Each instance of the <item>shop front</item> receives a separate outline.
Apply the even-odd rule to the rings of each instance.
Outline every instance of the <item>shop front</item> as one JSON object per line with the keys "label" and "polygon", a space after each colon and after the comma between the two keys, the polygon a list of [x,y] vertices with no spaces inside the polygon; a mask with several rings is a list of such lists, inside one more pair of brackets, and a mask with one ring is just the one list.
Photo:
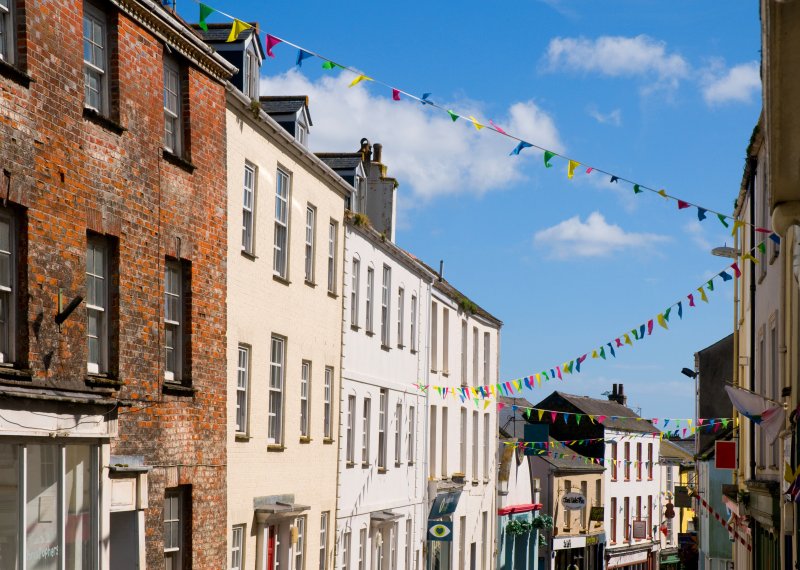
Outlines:
{"label": "shop front", "polygon": [[551,569],[556,570],[602,570],[604,566],[605,535],[601,533],[587,536],[575,536],[557,537],[553,539],[552,562]]}
{"label": "shop front", "polygon": [[644,544],[606,550],[604,555],[607,570],[656,570],[658,567],[658,558],[655,545],[649,544]]}

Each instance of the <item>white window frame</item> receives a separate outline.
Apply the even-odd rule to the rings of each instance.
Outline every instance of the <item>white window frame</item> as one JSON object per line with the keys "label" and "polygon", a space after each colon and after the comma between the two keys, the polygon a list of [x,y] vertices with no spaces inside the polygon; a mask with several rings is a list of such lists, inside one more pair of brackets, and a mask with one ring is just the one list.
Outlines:
{"label": "white window frame", "polygon": [[391,272],[391,268],[387,265],[383,265],[382,278],[381,321],[381,342],[382,346],[388,348],[390,345],[390,326],[389,324],[390,312]]}
{"label": "white window frame", "polygon": [[[87,312],[87,343],[93,338],[97,340],[98,346],[98,362],[91,362],[87,345],[87,372],[95,374],[106,372],[108,368],[110,306],[109,305],[109,283],[110,279],[109,268],[110,255],[108,241],[100,237],[90,236],[87,241],[87,268],[86,272],[87,284],[86,306]],[[88,320],[90,313],[97,315],[98,325],[97,335],[89,335]],[[88,258],[90,254],[95,260],[99,255],[102,261],[102,273],[98,273],[96,262],[90,271]],[[96,296],[92,300],[89,284],[90,279],[94,283],[95,291],[100,291],[101,299]]]}
{"label": "white window frame", "polygon": [[312,205],[308,203],[306,211],[305,232],[305,243],[304,250],[305,256],[304,263],[305,281],[310,284],[315,283],[315,252],[316,230],[316,208]]}
{"label": "white window frame", "polygon": [[413,526],[413,521],[409,516],[406,520],[405,529],[405,570],[411,570],[412,554]]}
{"label": "white window frame", "polygon": [[297,537],[297,541],[291,545],[291,557],[290,568],[293,570],[305,570],[306,518],[305,516],[301,516],[294,519],[294,528],[296,529]]}
{"label": "white window frame", "polygon": [[[165,490],[163,514],[164,532],[164,547],[163,551],[165,561],[168,557],[173,560],[171,566],[175,568],[181,568],[183,556],[183,530],[184,500],[183,493],[180,488],[169,488]],[[167,540],[167,535],[172,534],[166,531],[167,528],[172,528],[177,525],[178,531],[178,544],[176,545]]]}
{"label": "white window frame", "polygon": [[491,415],[488,413],[484,413],[484,438],[483,443],[484,453],[483,470],[484,482],[489,480],[492,467],[491,464],[491,444],[492,440],[491,433]]}
{"label": "white window frame", "polygon": [[[173,57],[164,56],[163,63],[163,80],[164,118],[165,124],[164,129],[164,149],[175,155],[183,155],[183,138],[182,134],[183,120],[181,81],[182,75],[180,65]],[[174,91],[173,88],[172,81],[174,81]]]}
{"label": "white window frame", "polygon": [[328,247],[328,260],[327,264],[328,270],[328,292],[335,295],[337,291],[336,275],[337,269],[336,258],[337,260],[338,236],[338,223],[332,219],[329,224]]}
{"label": "white window frame", "polygon": [[10,363],[15,362],[17,302],[17,257],[16,218],[10,211],[0,208],[0,229],[6,234],[0,238],[0,243],[6,241],[6,248],[0,247],[0,297],[0,363]]}
{"label": "white window frame", "polygon": [[278,167],[276,176],[275,215],[273,274],[283,279],[288,279],[289,269],[289,249],[291,188],[291,174]]}
{"label": "white window frame", "polygon": [[438,354],[438,306],[436,302],[431,302],[431,308],[430,323],[431,321],[430,344],[431,348],[430,353],[431,362],[430,363],[430,368],[432,372],[437,372]]}
{"label": "white window frame", "polygon": [[366,331],[371,334],[374,333],[374,267],[367,267],[367,283],[366,306]]}
{"label": "white window frame", "polygon": [[450,317],[449,319],[450,311],[448,308],[443,306],[442,309],[442,374],[447,375],[450,373],[449,366],[449,354],[450,350],[449,343]]}
{"label": "white window frame", "polygon": [[320,541],[319,564],[319,570],[327,570],[327,556],[329,535],[328,531],[330,515],[330,511],[325,511],[321,513],[320,520]]}
{"label": "white window frame", "polygon": [[351,327],[357,329],[359,321],[360,287],[360,259],[355,256],[352,260],[351,288],[350,295],[350,313]]}
{"label": "white window frame", "polygon": [[449,425],[449,411],[448,407],[443,405],[441,409],[441,473],[442,477],[446,477],[449,475],[448,470],[448,461],[449,441],[448,437]]}
{"label": "white window frame", "polygon": [[407,461],[409,465],[413,465],[415,461],[415,443],[416,421],[415,406],[410,406],[408,414],[408,432],[407,455]]}
{"label": "white window frame", "polygon": [[404,348],[404,301],[405,291],[403,287],[398,288],[397,326],[397,345],[399,349]]}
{"label": "white window frame", "polygon": [[243,191],[242,224],[242,251],[251,255],[254,253],[255,237],[255,205],[257,182],[257,167],[246,160],[244,168]]}
{"label": "white window frame", "polygon": [[244,539],[246,526],[244,523],[240,525],[235,525],[232,527],[231,548],[231,563],[230,570],[243,570],[245,566],[245,543]]}
{"label": "white window frame", "polygon": [[489,332],[484,332],[483,338],[484,342],[483,353],[483,372],[484,374],[483,385],[487,385],[491,384],[490,375],[490,361],[491,339]]}
{"label": "white window frame", "polygon": [[349,466],[355,463],[355,425],[356,405],[357,401],[355,395],[349,395],[346,419],[345,443],[346,457],[346,461]]}
{"label": "white window frame", "polygon": [[16,59],[15,30],[15,10],[14,6],[15,0],[0,0],[0,60],[1,60],[13,65]]}
{"label": "white window frame", "polygon": [[431,477],[435,477],[436,472],[437,454],[437,407],[432,405],[430,409],[429,447],[428,451],[429,453],[429,472]]}
{"label": "white window frame", "polygon": [[479,384],[479,348],[480,350],[479,341],[479,332],[477,327],[473,326],[473,353],[472,357],[473,361],[472,380],[474,384]]}
{"label": "white window frame", "polygon": [[358,570],[366,570],[366,566],[368,563],[368,557],[367,553],[368,545],[368,532],[366,528],[362,528],[359,532],[359,547]]}
{"label": "white window frame", "polygon": [[461,385],[466,386],[469,384],[468,379],[468,340],[467,336],[468,326],[466,320],[462,320],[461,325]]}
{"label": "white window frame", "polygon": [[364,399],[362,411],[362,451],[361,453],[362,465],[367,466],[370,464],[370,459],[371,419],[371,398],[366,398]]}
{"label": "white window frame", "polygon": [[307,146],[308,140],[308,129],[306,125],[299,119],[296,123],[296,134],[295,138],[300,145]]}
{"label": "white window frame", "polygon": [[[164,377],[166,381],[179,382],[182,377],[184,322],[183,307],[184,300],[182,267],[180,261],[168,259],[165,264],[164,297],[164,324],[165,328],[164,355]],[[170,354],[174,360],[173,370],[169,370]],[[172,332],[173,340],[172,347],[169,342],[170,332]],[[170,312],[170,305],[174,306],[175,312]]]}
{"label": "white window frame", "polygon": [[[98,58],[93,48],[90,60],[83,59],[84,83],[84,106],[91,109],[103,115],[108,113],[109,101],[108,70],[109,64],[108,43],[108,23],[106,14],[89,2],[83,2],[83,47],[85,55],[88,43],[94,48],[99,48],[101,52]],[[97,104],[90,103],[89,90],[89,78],[97,79]],[[85,29],[88,22],[92,27],[92,38],[86,38]],[[101,44],[97,42],[95,25],[99,29]]]}
{"label": "white window frame", "polygon": [[343,532],[342,539],[342,561],[341,570],[348,570],[350,561],[351,551],[351,532],[347,530]]}
{"label": "white window frame", "polygon": [[239,344],[238,349],[237,374],[236,404],[235,425],[235,430],[237,434],[247,434],[249,429],[249,391],[251,372],[250,373],[251,359],[251,349],[249,345]]}
{"label": "white window frame", "polygon": [[332,433],[333,415],[333,394],[334,372],[334,367],[326,366],[324,370],[324,383],[323,406],[323,436],[325,440],[331,440],[333,435]]}
{"label": "white window frame", "polygon": [[467,470],[467,449],[468,417],[467,410],[463,406],[460,410],[460,443],[459,466],[459,471],[466,476]]}
{"label": "white window frame", "polygon": [[476,481],[478,480],[480,475],[479,470],[479,453],[480,445],[479,447],[480,429],[480,415],[478,411],[473,411],[473,421],[471,453],[472,457],[472,479]]}
{"label": "white window frame", "polygon": [[412,294],[410,307],[411,311],[410,330],[410,349],[412,353],[415,353],[417,349],[417,296],[414,294]]}
{"label": "white window frame", "polygon": [[243,67],[243,90],[245,95],[251,99],[256,100],[259,98],[259,70],[258,59],[252,48],[248,48],[245,52]]}
{"label": "white window frame", "polygon": [[381,389],[379,395],[378,437],[378,469],[385,469],[387,464],[387,426],[388,404],[388,391],[385,389]]}
{"label": "white window frame", "polygon": [[396,466],[400,465],[402,461],[402,446],[403,440],[402,436],[403,416],[403,406],[401,402],[396,403],[395,418],[396,427],[395,432],[395,462]]}
{"label": "white window frame", "polygon": [[285,373],[286,351],[286,338],[274,335],[271,338],[269,391],[268,416],[268,425],[267,442],[271,445],[281,445],[283,441],[283,412],[285,396]]}
{"label": "white window frame", "polygon": [[301,363],[300,392],[300,436],[303,438],[310,438],[310,404],[311,382],[312,366],[311,362],[304,359]]}

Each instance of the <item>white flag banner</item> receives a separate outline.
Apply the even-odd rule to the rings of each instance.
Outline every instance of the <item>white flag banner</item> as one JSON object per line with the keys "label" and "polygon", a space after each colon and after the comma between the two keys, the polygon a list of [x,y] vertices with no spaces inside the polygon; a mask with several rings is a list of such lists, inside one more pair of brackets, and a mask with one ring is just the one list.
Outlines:
{"label": "white flag banner", "polygon": [[759,395],[742,389],[730,386],[724,387],[734,407],[747,418],[760,426],[767,440],[771,442],[775,440],[784,425],[785,412],[782,406],[770,402]]}

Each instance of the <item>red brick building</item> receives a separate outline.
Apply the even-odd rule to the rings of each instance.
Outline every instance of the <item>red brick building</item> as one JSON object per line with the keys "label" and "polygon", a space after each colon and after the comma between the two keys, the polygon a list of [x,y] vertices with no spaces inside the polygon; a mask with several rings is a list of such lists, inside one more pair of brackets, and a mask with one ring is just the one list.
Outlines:
{"label": "red brick building", "polygon": [[225,81],[235,69],[207,46],[175,16],[153,0],[0,0],[0,391],[0,568],[77,568],[224,568],[226,564],[225,452],[226,422],[225,304],[226,220]]}

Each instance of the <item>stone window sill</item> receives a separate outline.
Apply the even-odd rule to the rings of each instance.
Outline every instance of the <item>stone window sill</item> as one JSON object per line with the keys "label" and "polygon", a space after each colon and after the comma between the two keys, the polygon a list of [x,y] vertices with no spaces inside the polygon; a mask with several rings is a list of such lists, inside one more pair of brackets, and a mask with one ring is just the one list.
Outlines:
{"label": "stone window sill", "polygon": [[118,389],[123,386],[123,381],[109,374],[96,374],[88,373],[85,377],[85,382],[88,386],[97,387],[102,387]]}
{"label": "stone window sill", "polygon": [[118,135],[122,135],[127,129],[116,121],[100,113],[96,110],[88,107],[84,107],[83,112],[83,118],[100,126],[106,130]]}
{"label": "stone window sill", "polygon": [[306,436],[302,436],[299,438],[299,442],[302,444],[307,444],[312,442],[313,441],[311,437]]}
{"label": "stone window sill", "polygon": [[188,160],[172,152],[162,148],[162,155],[165,160],[170,163],[181,168],[190,174],[193,173],[196,168],[196,166]]}
{"label": "stone window sill", "polygon": [[273,274],[273,280],[277,282],[287,286],[291,285],[291,281],[277,274]]}
{"label": "stone window sill", "polygon": [[235,435],[235,441],[240,442],[246,442],[250,441],[251,437],[247,434],[243,433],[238,433],[236,434]]}
{"label": "stone window sill", "polygon": [[178,396],[194,396],[198,390],[188,383],[184,383],[165,381],[162,387],[162,391],[166,394],[170,394]]}
{"label": "stone window sill", "polygon": [[12,80],[26,88],[30,87],[30,83],[35,81],[32,77],[14,65],[1,60],[0,61],[0,75]]}
{"label": "stone window sill", "polygon": [[335,443],[333,438],[326,437],[324,438],[323,439],[323,444],[328,445]]}
{"label": "stone window sill", "polygon": [[281,452],[285,451],[286,447],[281,444],[268,444],[267,447],[267,451],[270,452]]}

